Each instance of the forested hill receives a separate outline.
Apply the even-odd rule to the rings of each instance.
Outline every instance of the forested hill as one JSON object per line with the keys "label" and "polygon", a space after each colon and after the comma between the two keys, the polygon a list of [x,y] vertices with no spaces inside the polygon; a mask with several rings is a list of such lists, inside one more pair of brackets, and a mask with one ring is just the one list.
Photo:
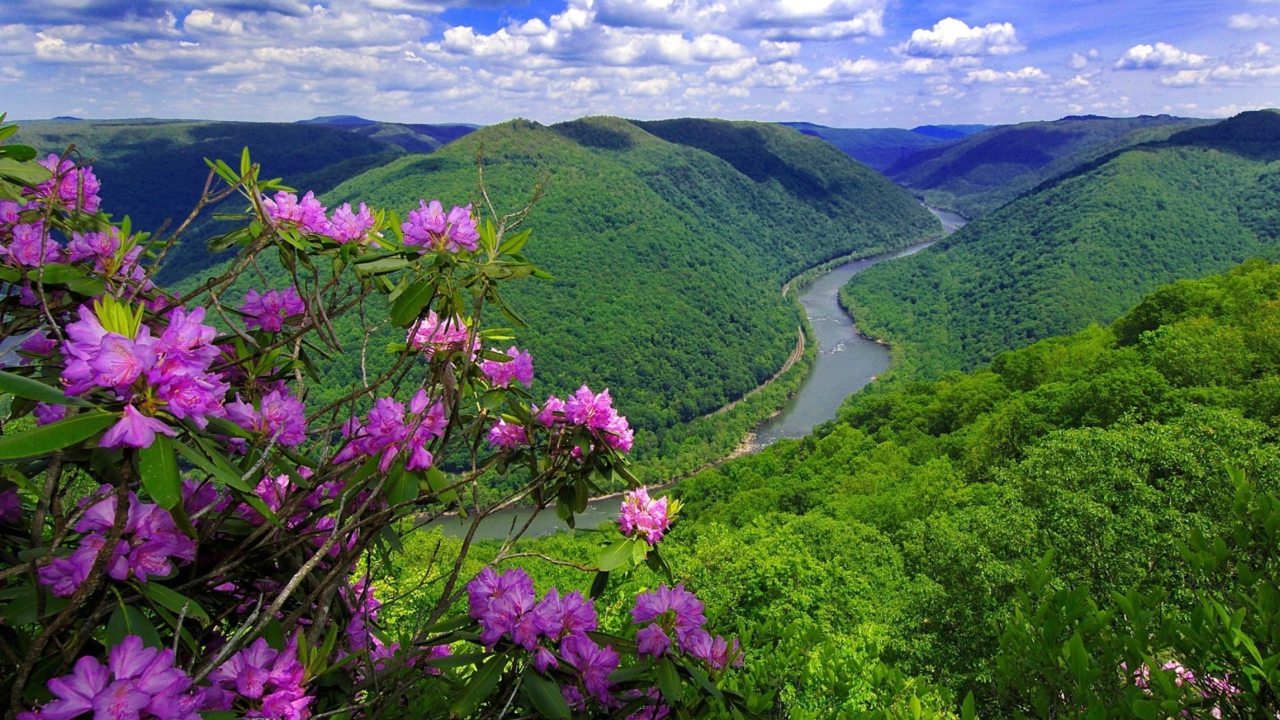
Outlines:
{"label": "forested hill", "polygon": [[[495,203],[503,211],[517,210],[528,198],[541,173],[548,175],[547,194],[530,215],[529,257],[557,278],[553,281],[525,280],[510,286],[508,297],[533,328],[516,333],[535,357],[537,394],[569,391],[571,382],[611,388],[623,413],[644,431],[660,430],[706,414],[739,397],[776,373],[795,346],[799,317],[778,291],[787,278],[807,267],[850,252],[901,246],[940,232],[938,222],[903,191],[824,142],[772,124],[715,122],[696,125],[698,135],[672,143],[618,118],[591,118],[550,126],[517,120],[481,129],[429,155],[407,156],[347,181],[322,198],[331,207],[344,201],[364,201],[406,213],[424,196],[462,205],[477,198],[476,148],[483,148],[486,180]],[[329,366],[321,393],[338,393],[358,376],[359,352],[352,353]],[[695,142],[712,147],[742,145],[751,165],[689,146]],[[359,332],[350,322],[339,328],[352,347],[359,347]],[[658,441],[651,431],[637,436],[640,446]],[[387,362],[387,355],[372,351],[370,364]],[[388,336],[375,338],[370,347],[384,348]]]}
{"label": "forested hill", "polygon": [[1094,116],[1070,116],[1053,122],[1033,122],[995,127],[948,143],[922,149],[907,155],[884,170],[887,176],[935,206],[953,210],[972,219],[985,214],[1049,179],[1121,148],[1160,139],[1205,121],[1161,115],[1130,118],[1109,118]]}
{"label": "forested hill", "polygon": [[1273,111],[1248,112],[1214,125],[1185,130],[1166,140],[1127,149],[1051,182],[972,223],[923,253],[860,273],[842,292],[843,301],[852,309],[862,330],[897,343],[910,371],[932,376],[946,370],[973,367],[1004,351],[1054,335],[1075,331],[1093,322],[1108,323],[1158,284],[1215,272],[1253,256],[1275,254],[1280,235],[1280,114]]}
{"label": "forested hill", "polygon": [[780,124],[794,128],[802,133],[825,140],[850,156],[878,171],[883,172],[900,160],[918,150],[946,143],[987,128],[981,125],[921,126],[913,129],[891,128],[836,128],[805,122],[785,122]]}
{"label": "forested hill", "polygon": [[[42,153],[62,153],[73,143],[84,160],[92,160],[95,174],[102,180],[103,207],[117,217],[129,215],[136,230],[156,231],[170,221],[171,228],[182,222],[196,205],[210,170],[203,158],[236,161],[245,146],[252,148],[254,158],[272,174],[298,186],[326,192],[344,180],[406,154],[402,148],[337,127],[316,124],[142,120],[97,121],[59,120],[23,122],[15,140],[37,147]],[[187,242],[170,254],[161,279],[173,281],[210,266],[216,259],[205,251],[203,240],[210,235],[207,219],[192,228],[186,236]]]}

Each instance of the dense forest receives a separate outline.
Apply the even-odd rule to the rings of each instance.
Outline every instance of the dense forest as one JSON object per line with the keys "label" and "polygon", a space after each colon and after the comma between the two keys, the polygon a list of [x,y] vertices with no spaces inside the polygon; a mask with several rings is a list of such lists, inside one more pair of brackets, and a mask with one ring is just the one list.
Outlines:
{"label": "dense forest", "polygon": [[[738,632],[746,643],[747,665],[737,685],[770,718],[845,718],[868,710],[908,718],[907,697],[949,714],[970,691],[983,717],[1072,714],[1070,697],[1085,697],[1064,664],[1051,673],[1030,650],[1061,653],[1073,632],[1084,633],[1093,668],[1108,661],[1079,615],[1060,619],[1034,604],[1046,598],[1087,609],[1086,595],[1107,606],[1114,594],[1164,592],[1157,604],[1166,617],[1187,619],[1208,596],[1227,598],[1246,581],[1217,579],[1206,585],[1174,540],[1231,538],[1239,503],[1228,467],[1242,471],[1262,493],[1280,491],[1280,267],[1255,259],[1225,274],[1161,287],[1109,327],[1098,326],[999,355],[989,369],[924,382],[879,384],[848,399],[837,418],[801,441],[784,441],[686,481],[670,492],[685,504],[675,530],[662,548],[677,577],[707,601],[717,632]],[[384,612],[401,628],[413,627],[419,609],[432,600],[430,558],[447,555],[453,541],[428,532],[414,537],[385,587],[402,600]],[[516,549],[591,564],[600,550],[598,535],[581,532],[522,542]],[[605,628],[625,629],[626,594],[660,580],[641,565],[597,602]],[[1090,703],[1109,703],[1107,717],[1134,717],[1110,684],[1124,680],[1120,668],[1104,666],[1085,683]],[[532,560],[537,585],[586,589],[589,575]],[[1023,703],[1036,688],[1049,688],[1046,709]],[[1020,633],[1027,622],[1045,637],[1043,649]],[[496,551],[496,544],[481,546],[476,567]]]}
{"label": "dense forest", "polygon": [[[789,277],[824,260],[851,253],[899,247],[941,231],[935,219],[899,188],[821,141],[772,124],[693,121],[635,124],[615,118],[592,118],[551,126],[519,121],[484,128],[428,156],[410,155],[350,179],[322,197],[331,208],[355,198],[408,212],[422,196],[459,204],[478,201],[475,153],[483,151],[486,185],[499,212],[519,210],[544,172],[546,192],[528,218],[534,233],[528,257],[555,277],[553,281],[526,280],[511,287],[508,298],[533,329],[516,331],[517,340],[533,352],[540,392],[571,392],[570,379],[612,389],[622,412],[642,431],[637,438],[638,457],[686,453],[703,463],[716,457],[699,449],[714,438],[718,452],[728,453],[748,427],[736,415],[711,422],[698,420],[773,376],[795,348],[801,317],[779,290]],[[336,329],[353,352],[325,361],[325,383],[312,390],[318,400],[339,396],[360,376],[362,361],[371,373],[390,362],[385,345],[402,339],[383,332],[370,338],[366,354],[356,323],[339,323]],[[292,281],[280,266],[262,265],[267,286],[284,286]],[[758,419],[772,410],[755,403],[748,410]],[[243,288],[264,282],[255,275],[242,278]],[[732,434],[718,432],[724,422],[735,428]]]}
{"label": "dense forest", "polygon": [[1071,116],[1052,122],[1033,122],[999,126],[946,143],[918,150],[905,156],[884,170],[886,175],[930,204],[974,218],[990,212],[1043,182],[1085,163],[1120,149],[1148,141],[1164,139],[1173,133],[1208,121],[1160,115],[1131,118],[1110,118],[1094,116]]}
{"label": "dense forest", "polygon": [[1055,335],[1076,331],[1092,322],[1109,323],[1158,284],[1219,271],[1252,256],[1274,253],[1279,240],[1275,200],[1280,181],[1280,113],[1261,111],[1246,113],[1214,125],[1185,130],[1168,139],[1117,152],[1056,179],[980,219],[926,251],[856,276],[841,294],[863,331],[890,339],[911,372],[934,376],[945,370],[971,368],[1002,351]]}

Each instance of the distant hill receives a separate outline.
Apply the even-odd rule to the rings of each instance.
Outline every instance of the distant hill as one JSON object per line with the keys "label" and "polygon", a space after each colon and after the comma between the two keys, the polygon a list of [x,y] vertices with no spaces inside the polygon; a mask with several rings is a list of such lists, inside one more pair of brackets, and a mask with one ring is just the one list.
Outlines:
{"label": "distant hill", "polygon": [[863,330],[898,344],[910,371],[929,376],[948,370],[974,367],[1004,350],[1020,347],[1045,337],[1077,331],[1092,322],[1109,323],[1158,284],[1219,272],[1252,256],[1276,256],[1280,238],[1280,115],[1276,111],[1248,112],[1216,124],[1181,130],[1167,139],[1116,151],[1052,180],[974,222],[923,253],[861,272],[841,293]]}
{"label": "distant hill", "polygon": [[[35,146],[43,152],[60,153],[74,143],[82,158],[93,160],[94,172],[101,178],[104,208],[118,217],[130,215],[135,229],[155,231],[169,222],[172,227],[183,221],[198,200],[209,170],[203,158],[237,161],[243,148],[249,146],[255,161],[261,163],[268,172],[298,186],[326,192],[348,178],[404,155],[404,151],[384,141],[320,124],[262,123],[150,120],[86,121],[62,119],[51,121],[24,121],[15,140]],[[207,267],[218,261],[204,249],[204,239],[216,232],[217,222],[210,220],[208,211],[170,255],[161,279],[172,280]],[[242,203],[232,200],[220,211],[239,211]]]}
{"label": "distant hill", "polygon": [[429,153],[448,143],[475,131],[481,126],[468,124],[448,124],[444,125],[393,123],[371,120],[355,116],[344,115],[340,116],[325,116],[303,121],[301,124],[324,125],[341,129],[388,143],[410,153]]}
{"label": "distant hill", "polygon": [[[883,170],[888,177],[934,206],[954,210],[971,219],[986,214],[1048,179],[1121,148],[1165,138],[1190,126],[1205,124],[1209,121],[1161,115],[1130,118],[1108,118],[1097,116],[1070,116],[1057,121],[998,126],[906,154]],[[961,126],[933,126],[931,138],[937,139]]]}
{"label": "distant hill", "polygon": [[[772,124],[695,121],[632,123],[616,118],[589,118],[550,126],[520,120],[487,127],[432,154],[408,156],[349,179],[323,197],[328,205],[358,199],[405,213],[426,197],[463,205],[477,198],[474,146],[484,144],[487,183],[499,209],[514,209],[524,202],[541,172],[550,177],[546,196],[530,216],[529,256],[557,278],[553,281],[524,280],[509,287],[508,298],[532,326],[516,335],[535,355],[537,394],[570,391],[580,383],[611,388],[621,408],[641,430],[641,455],[661,438],[661,431],[704,415],[739,397],[777,372],[795,346],[798,317],[778,290],[788,277],[807,267],[850,252],[900,246],[941,231],[936,221],[903,190],[823,142]],[[326,386],[315,393],[338,393],[359,375],[359,352],[335,359],[326,369]],[[358,348],[359,333],[350,321],[337,327],[340,334]],[[389,359],[383,353],[369,353],[370,373]],[[273,282],[287,283],[278,268],[265,267]],[[383,347],[392,335],[375,337],[370,347]]]}
{"label": "distant hill", "polygon": [[794,128],[802,133],[823,139],[835,146],[847,154],[874,169],[882,172],[903,158],[920,149],[931,147],[966,135],[962,128],[984,129],[988,126],[924,126],[911,130],[892,128],[849,129],[829,127],[806,122],[786,122],[781,124]]}

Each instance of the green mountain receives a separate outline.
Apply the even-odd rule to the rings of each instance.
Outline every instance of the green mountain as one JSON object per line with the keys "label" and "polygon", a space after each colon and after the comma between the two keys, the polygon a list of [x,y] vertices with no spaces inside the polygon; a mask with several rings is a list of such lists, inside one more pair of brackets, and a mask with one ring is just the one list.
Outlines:
{"label": "green mountain", "polygon": [[1049,179],[1121,148],[1159,139],[1205,121],[1160,115],[1131,118],[1107,118],[1095,116],[1070,116],[1053,122],[1032,122],[991,128],[947,143],[925,148],[907,155],[883,170],[889,177],[931,205],[952,210],[971,218],[985,214]]}
{"label": "green mountain", "polygon": [[323,125],[340,129],[384,142],[411,153],[429,153],[475,130],[480,126],[465,124],[440,125],[395,123],[370,120],[356,116],[342,115],[344,116],[324,116],[300,122],[304,124]]}
{"label": "green mountain", "polygon": [[[92,160],[95,173],[103,183],[103,206],[116,216],[129,215],[135,229],[155,231],[168,223],[171,230],[182,222],[196,205],[210,171],[203,158],[237,161],[244,146],[251,147],[255,161],[298,186],[325,192],[348,178],[404,155],[403,150],[382,141],[333,127],[311,124],[144,120],[93,121],[59,120],[23,122],[15,139],[47,153],[61,153],[73,143],[83,160]],[[211,266],[219,260],[204,249],[204,239],[214,234],[207,219],[196,222],[168,258],[161,279],[169,282]],[[223,211],[240,211],[238,206],[218,208]]]}
{"label": "green mountain", "polygon": [[[681,582],[707,603],[712,632],[734,632],[744,637],[746,665],[735,689],[760,699],[762,717],[863,718],[855,711],[882,707],[867,696],[878,645],[881,660],[955,690],[948,716],[971,689],[984,716],[1013,717],[997,680],[1000,637],[1011,621],[1018,592],[1026,588],[1027,566],[1051,551],[1055,588],[1086,588],[1101,600],[1114,592],[1163,590],[1174,618],[1190,610],[1192,578],[1173,539],[1223,536],[1231,526],[1234,490],[1226,466],[1241,467],[1264,492],[1280,491],[1280,266],[1254,260],[1223,274],[1161,287],[1109,328],[1094,327],[1000,355],[988,369],[929,382],[876,384],[848,399],[837,418],[803,439],[783,441],[685,481],[671,491],[686,504],[661,550]],[[592,563],[602,547],[598,534],[579,533],[526,542],[520,548],[584,563]],[[626,594],[666,580],[641,566],[595,603],[607,617],[625,626]],[[529,566],[539,586],[580,587],[585,581],[571,570],[540,563]],[[408,564],[400,573],[399,591],[413,591],[422,569]],[[438,536],[414,539],[421,557],[429,557]],[[1014,657],[1011,672],[1021,672],[1027,657]]]}
{"label": "green mountain", "polygon": [[[656,447],[668,429],[698,418],[741,396],[775,374],[795,347],[800,318],[778,289],[792,274],[836,256],[904,245],[939,232],[938,222],[901,189],[823,142],[772,124],[713,121],[628,122],[617,118],[590,118],[548,127],[522,120],[486,127],[427,156],[407,156],[347,180],[322,198],[331,207],[344,201],[364,201],[404,213],[417,207],[419,198],[439,198],[447,204],[465,204],[478,199],[475,150],[483,148],[486,183],[496,206],[505,213],[523,206],[541,175],[549,179],[546,195],[529,216],[529,257],[557,278],[553,281],[526,280],[511,287],[507,297],[532,327],[516,334],[535,356],[538,393],[571,391],[583,382],[612,389],[622,411],[644,432],[638,441],[642,449]],[[359,374],[359,352],[333,359],[317,396],[340,395]],[[361,336],[352,319],[337,328],[349,347],[359,348]],[[382,352],[370,352],[370,373],[391,361]],[[279,268],[263,267],[272,285],[288,284]],[[391,335],[378,335],[369,347],[384,348]]]}
{"label": "green mountain", "polygon": [[823,139],[859,161],[878,171],[882,172],[919,149],[934,147],[954,139],[910,130],[895,128],[850,129],[829,127],[805,122],[788,122],[781,124],[794,128],[802,133]]}
{"label": "green mountain", "polygon": [[972,223],[923,253],[861,272],[841,293],[863,331],[892,340],[910,368],[930,376],[949,369],[973,367],[1004,351],[1050,336],[1075,331],[1093,322],[1110,322],[1159,283],[1216,272],[1252,256],[1274,253],[1280,240],[1280,163],[1280,113],[1262,111],[1243,114],[1217,124],[1185,130],[1164,141],[1149,143],[1111,154],[1048,183]]}

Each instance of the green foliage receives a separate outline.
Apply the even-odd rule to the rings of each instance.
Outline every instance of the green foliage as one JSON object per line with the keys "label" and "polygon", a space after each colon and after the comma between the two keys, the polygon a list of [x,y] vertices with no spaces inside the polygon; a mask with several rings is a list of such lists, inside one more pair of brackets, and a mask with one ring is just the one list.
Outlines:
{"label": "green foliage", "polygon": [[[1210,127],[1187,130],[1166,142],[1139,146],[1050,183],[979,219],[925,252],[860,273],[842,292],[842,301],[852,310],[862,331],[888,339],[905,359],[905,374],[921,373],[928,378],[950,369],[966,369],[987,361],[1000,352],[1055,335],[1078,331],[1091,322],[1110,322],[1159,284],[1221,271],[1252,256],[1275,252],[1277,237],[1270,234],[1275,194],[1267,195],[1276,167],[1260,163],[1264,146],[1280,152],[1280,113],[1262,112],[1239,116]],[[1196,365],[1189,347],[1181,362]],[[1218,368],[1225,380],[1234,369]]]}
{"label": "green foliage", "polygon": [[936,146],[948,142],[944,138],[900,128],[885,128],[855,129],[835,128],[804,122],[780,123],[794,128],[804,134],[820,138],[830,143],[845,153],[879,172],[883,172],[915,151]]}
{"label": "green foliage", "polygon": [[950,209],[972,219],[987,214],[1047,180],[1108,154],[1140,143],[1165,139],[1172,133],[1207,121],[1161,115],[1131,118],[1069,117],[1050,122],[1033,122],[999,126],[945,144],[918,150],[885,169],[886,175],[935,206]]}

